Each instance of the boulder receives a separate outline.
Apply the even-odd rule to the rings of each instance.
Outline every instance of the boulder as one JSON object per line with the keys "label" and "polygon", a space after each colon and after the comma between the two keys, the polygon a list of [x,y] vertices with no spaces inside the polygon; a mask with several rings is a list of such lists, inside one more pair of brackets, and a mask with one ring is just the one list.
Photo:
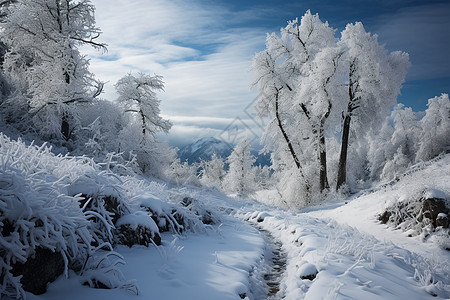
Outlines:
{"label": "boulder", "polygon": [[423,217],[430,219],[432,222],[434,227],[440,226],[437,223],[438,216],[441,212],[443,214],[447,214],[449,213],[449,209],[447,208],[446,203],[444,199],[436,198],[427,198],[423,200],[422,210],[423,214]]}
{"label": "boulder", "polygon": [[126,245],[130,247],[134,245],[141,245],[148,246],[153,243],[157,245],[161,245],[161,237],[159,233],[153,231],[146,227],[139,225],[134,228],[127,224],[119,226],[117,230],[117,235],[119,240],[119,244]]}
{"label": "boulder", "polygon": [[19,263],[13,264],[11,272],[14,276],[18,276],[22,275],[20,281],[24,290],[37,295],[45,293],[47,289],[47,284],[54,281],[64,272],[65,266],[63,256],[58,252],[54,252],[49,249],[38,247],[35,250],[33,255],[29,257],[25,263]]}
{"label": "boulder", "polygon": [[380,215],[379,214],[378,220],[381,221],[382,224],[387,224],[390,218],[391,214],[391,212],[387,210],[385,211]]}
{"label": "boulder", "polygon": [[447,214],[443,213],[439,213],[436,219],[436,226],[439,226],[445,228],[449,228],[449,218]]}
{"label": "boulder", "polygon": [[298,270],[300,278],[303,280],[311,280],[311,281],[315,279],[318,273],[318,272],[317,268],[313,265],[309,263],[304,263],[306,264],[301,265]]}

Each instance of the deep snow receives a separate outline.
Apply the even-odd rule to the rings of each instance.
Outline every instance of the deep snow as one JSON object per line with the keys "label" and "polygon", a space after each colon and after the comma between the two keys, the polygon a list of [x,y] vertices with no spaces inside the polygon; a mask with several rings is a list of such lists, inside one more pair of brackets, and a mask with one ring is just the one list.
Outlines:
{"label": "deep snow", "polygon": [[[163,192],[172,195],[186,195],[198,200],[208,209],[220,215],[221,224],[212,225],[206,232],[186,233],[181,236],[163,235],[163,246],[156,247],[135,246],[131,248],[120,246],[115,250],[124,256],[126,264],[121,270],[127,279],[136,279],[141,294],[136,296],[124,290],[99,290],[82,286],[78,278],[72,274],[68,280],[61,278],[49,285],[48,293],[40,296],[27,294],[28,299],[180,299],[263,299],[260,289],[266,289],[262,277],[267,268],[264,256],[267,252],[263,237],[250,223],[260,226],[280,242],[287,257],[286,270],[281,278],[280,292],[272,299],[436,299],[432,295],[445,299],[450,298],[450,252],[442,249],[440,243],[432,238],[424,239],[419,236],[409,237],[402,230],[395,230],[377,221],[377,215],[394,201],[404,201],[432,188],[450,197],[450,154],[402,177],[398,182],[384,185],[367,192],[355,195],[348,199],[338,200],[297,212],[286,211],[251,199],[239,199],[225,196],[215,191],[190,187],[167,189]],[[276,201],[276,192],[266,191],[255,194],[262,202],[269,203]]]}

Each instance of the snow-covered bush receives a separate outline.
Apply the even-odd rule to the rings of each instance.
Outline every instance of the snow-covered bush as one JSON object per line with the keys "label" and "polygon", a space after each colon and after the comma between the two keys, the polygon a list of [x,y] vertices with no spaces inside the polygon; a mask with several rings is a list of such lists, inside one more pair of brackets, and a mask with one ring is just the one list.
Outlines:
{"label": "snow-covered bush", "polygon": [[89,222],[81,211],[75,198],[62,193],[64,186],[56,180],[49,182],[46,174],[30,173],[23,169],[17,168],[14,157],[10,154],[2,156],[0,174],[0,222],[2,233],[0,240],[1,263],[0,270],[3,278],[1,286],[1,293],[10,296],[24,295],[20,282],[20,278],[11,275],[15,265],[24,263],[35,254],[37,248],[44,248],[60,254],[64,261],[64,272],[66,276],[70,264],[82,264],[84,259],[91,250],[90,245],[92,239],[89,229]]}
{"label": "snow-covered bush", "polygon": [[[148,180],[139,179],[135,176],[119,175],[111,172],[109,167],[95,163],[92,158],[54,155],[49,147],[44,146],[27,145],[20,141],[12,141],[0,133],[0,230],[2,234],[0,238],[0,273],[1,279],[0,294],[15,297],[24,297],[26,288],[22,272],[29,272],[28,263],[36,264],[37,257],[53,257],[56,264],[62,267],[55,268],[67,275],[69,269],[75,271],[82,279],[84,283],[92,287],[123,288],[137,293],[135,285],[125,280],[117,267],[123,261],[112,249],[118,243],[129,245],[138,244],[148,245],[161,243],[160,231],[169,231],[180,233],[186,230],[196,230],[205,226],[202,222],[202,218],[181,205],[167,203],[169,196],[165,187],[158,183],[149,184]],[[43,286],[37,290],[44,292],[48,281],[52,281],[62,274],[58,273],[51,278],[43,278]],[[149,190],[157,194],[161,199],[156,196],[149,196]]]}
{"label": "snow-covered bush", "polygon": [[417,155],[417,161],[425,161],[433,158],[442,153],[450,150],[450,102],[448,94],[441,94],[443,95],[428,100],[427,109],[424,116],[420,122],[420,125],[422,129],[420,136],[420,140]]}
{"label": "snow-covered bush", "polygon": [[385,223],[407,232],[409,236],[419,236],[423,240],[431,238],[443,248],[450,249],[449,224],[448,215],[450,211],[450,202],[444,192],[432,189],[428,189],[423,192],[416,195],[413,198],[403,199],[403,201],[397,201],[390,206],[378,217],[381,222]]}
{"label": "snow-covered bush", "polygon": [[14,270],[19,264],[23,264],[40,249],[46,249],[60,254],[64,263],[64,272],[67,276],[68,269],[77,266],[83,266],[88,256],[94,254],[91,246],[92,236],[89,230],[89,221],[80,208],[77,197],[68,196],[64,182],[54,175],[44,171],[42,167],[55,157],[49,153],[49,148],[27,147],[22,142],[12,142],[4,136],[0,134],[0,223],[2,234],[0,238],[0,251],[2,259],[0,261],[0,273],[2,277],[0,293],[10,296],[25,296],[20,277],[13,276]]}
{"label": "snow-covered bush", "polygon": [[190,165],[187,161],[182,163],[178,157],[171,163],[169,168],[163,172],[165,178],[170,182],[174,183],[178,185],[184,185],[189,184],[199,186],[200,184],[199,180],[197,176],[197,165]]}

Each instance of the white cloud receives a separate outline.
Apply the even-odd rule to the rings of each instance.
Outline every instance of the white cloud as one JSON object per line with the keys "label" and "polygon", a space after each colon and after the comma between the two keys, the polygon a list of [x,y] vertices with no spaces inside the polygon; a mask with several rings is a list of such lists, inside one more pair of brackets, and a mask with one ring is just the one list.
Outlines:
{"label": "white cloud", "polygon": [[218,135],[221,131],[221,130],[211,128],[195,126],[178,125],[174,125],[171,129],[169,135],[160,135],[160,140],[165,141],[172,145],[180,148],[184,145],[191,143],[203,137],[207,137],[214,136]]}
{"label": "white cloud", "polygon": [[173,124],[169,135],[160,134],[160,139],[166,141],[175,146],[181,146],[192,142],[203,137],[209,137],[211,136],[233,145],[238,143],[240,139],[245,137],[251,140],[254,144],[255,148],[258,148],[260,138],[262,131],[260,125],[250,118],[240,118],[242,117],[232,118],[200,117],[194,116],[167,116],[163,115],[163,117],[169,119]]}
{"label": "white cloud", "polygon": [[[104,97],[112,100],[116,97],[113,85],[121,77],[127,73],[140,71],[146,73],[163,75],[165,83],[165,92],[160,94],[162,112],[167,116],[180,116],[226,118],[232,118],[244,115],[243,109],[254,100],[256,93],[250,90],[252,78],[250,71],[252,57],[254,53],[263,49],[265,38],[265,31],[258,28],[233,28],[232,25],[248,21],[258,17],[258,12],[239,12],[239,17],[224,7],[212,5],[200,5],[196,1],[166,0],[147,1],[143,0],[128,0],[113,4],[108,0],[91,0],[96,7],[96,20],[103,33],[100,39],[108,44],[108,52],[104,54],[86,48],[82,49],[91,59],[91,70],[100,80],[107,81]],[[186,130],[192,137],[198,128],[217,128],[214,122],[207,125],[203,122],[187,126]],[[186,134],[181,127],[186,125],[176,123],[169,134],[176,138]],[[203,132],[211,134],[212,130]]]}

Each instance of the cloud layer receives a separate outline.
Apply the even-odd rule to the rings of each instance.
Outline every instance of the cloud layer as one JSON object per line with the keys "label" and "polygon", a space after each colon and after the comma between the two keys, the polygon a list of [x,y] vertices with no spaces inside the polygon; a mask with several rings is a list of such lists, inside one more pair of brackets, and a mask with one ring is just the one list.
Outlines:
{"label": "cloud layer", "polygon": [[[97,9],[96,14],[97,25],[103,30],[101,41],[109,44],[107,53],[99,53],[89,48],[81,49],[91,58],[91,70],[100,80],[107,81],[105,99],[115,100],[114,83],[128,72],[142,72],[163,75],[165,83],[165,92],[160,94],[162,113],[175,124],[167,138],[171,144],[178,146],[204,136],[220,136],[223,130],[234,124],[243,124],[243,131],[253,136],[253,132],[261,132],[260,128],[245,113],[246,108],[256,97],[256,92],[251,90],[252,75],[250,70],[253,54],[264,49],[265,32],[277,31],[273,24],[279,24],[279,28],[294,16],[301,16],[307,8],[319,5],[319,12],[333,17],[336,23],[330,26],[340,26],[348,22],[363,21],[373,33],[378,33],[381,40],[389,50],[402,50],[410,53],[413,65],[408,76],[416,84],[431,78],[449,77],[450,61],[449,53],[450,3],[433,4],[426,2],[403,8],[400,2],[382,10],[373,9],[372,15],[365,19],[352,20],[338,12],[347,10],[344,6],[352,3],[337,4],[333,1],[303,3],[291,1],[273,3],[268,1],[238,3],[233,7],[230,2],[217,2],[198,0],[129,0],[125,1],[91,0]],[[364,15],[368,15],[372,10],[365,8]]]}
{"label": "cloud layer", "polygon": [[[171,143],[190,141],[203,136],[217,134],[222,130],[236,117],[244,115],[243,109],[256,97],[256,93],[250,89],[252,79],[250,71],[252,55],[264,47],[265,32],[262,28],[239,25],[250,22],[264,13],[264,9],[260,13],[245,11],[235,13],[224,7],[212,5],[201,5],[195,1],[161,0],[152,1],[138,0],[121,1],[114,5],[108,0],[93,0],[96,10],[97,25],[104,31],[100,39],[109,45],[107,53],[99,53],[92,49],[82,49],[91,59],[91,70],[102,80],[107,82],[104,97],[112,100],[116,98],[113,85],[121,77],[129,72],[142,72],[163,75],[165,83],[165,92],[160,94],[162,112],[174,123],[169,139]],[[208,123],[186,124],[180,121],[180,116],[191,116],[197,121],[202,119],[196,117],[209,117]],[[221,123],[221,129],[216,125]],[[225,117],[228,123],[223,122]]]}

